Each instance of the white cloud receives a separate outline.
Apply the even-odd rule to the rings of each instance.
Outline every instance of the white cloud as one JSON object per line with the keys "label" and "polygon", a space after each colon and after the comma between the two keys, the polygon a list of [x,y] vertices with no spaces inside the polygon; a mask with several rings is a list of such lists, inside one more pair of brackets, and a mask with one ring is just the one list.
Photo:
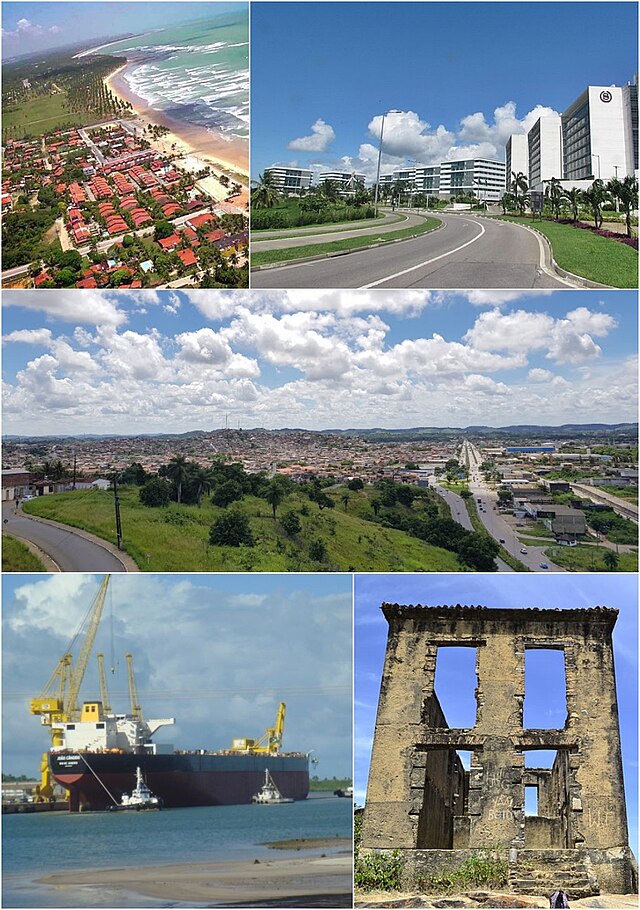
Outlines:
{"label": "white cloud", "polygon": [[288,148],[292,150],[307,152],[324,152],[335,138],[335,132],[332,127],[319,117],[311,127],[312,135],[295,139],[289,142]]}
{"label": "white cloud", "polygon": [[541,368],[533,368],[528,373],[528,379],[532,382],[538,383],[547,382],[553,379],[554,374],[548,370]]}
{"label": "white cloud", "polygon": [[117,326],[123,324],[127,318],[125,313],[118,305],[118,298],[102,291],[86,290],[81,293],[76,291],[47,289],[9,291],[3,292],[3,306],[18,306],[26,309],[44,313],[51,317],[64,322],[97,325],[108,325]]}
{"label": "white cloud", "polygon": [[47,347],[51,341],[52,335],[51,330],[42,327],[42,329],[22,330],[16,330],[3,337],[3,342],[17,342],[39,345]]}

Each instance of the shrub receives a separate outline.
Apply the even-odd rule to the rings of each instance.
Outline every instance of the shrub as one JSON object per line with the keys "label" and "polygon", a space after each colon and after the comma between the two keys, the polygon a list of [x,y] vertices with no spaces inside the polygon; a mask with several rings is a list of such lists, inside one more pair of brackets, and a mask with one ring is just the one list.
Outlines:
{"label": "shrub", "polygon": [[326,547],[324,543],[321,539],[316,539],[310,544],[309,551],[309,555],[311,559],[318,562],[322,562],[326,557]]}
{"label": "shrub", "polygon": [[254,542],[249,523],[248,517],[239,511],[230,511],[217,518],[210,528],[209,539],[210,544],[217,546],[253,546]]}
{"label": "shrub", "polygon": [[432,874],[425,877],[418,877],[418,885],[421,891],[426,891],[452,893],[456,891],[479,887],[486,888],[499,888],[506,885],[508,878],[508,863],[499,849],[489,849],[478,852],[469,857],[458,867],[446,871],[439,875]]}
{"label": "shrub", "polygon": [[389,854],[375,853],[358,854],[355,862],[354,875],[355,886],[363,891],[382,890],[387,891],[400,890],[403,864],[399,850]]}
{"label": "shrub", "polygon": [[283,529],[288,536],[292,536],[300,532],[301,528],[301,522],[299,516],[296,512],[291,511],[282,515],[280,522]]}
{"label": "shrub", "polygon": [[141,503],[146,506],[153,507],[164,507],[168,506],[171,499],[172,486],[169,482],[159,477],[154,477],[142,486],[139,492],[139,498]]}

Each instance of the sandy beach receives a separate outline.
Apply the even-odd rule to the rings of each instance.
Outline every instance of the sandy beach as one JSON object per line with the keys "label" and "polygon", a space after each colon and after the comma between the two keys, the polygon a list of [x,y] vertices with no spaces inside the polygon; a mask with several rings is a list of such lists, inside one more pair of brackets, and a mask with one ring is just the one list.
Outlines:
{"label": "sandy beach", "polygon": [[39,879],[39,884],[54,887],[62,899],[66,892],[89,887],[100,889],[106,887],[165,901],[228,907],[235,905],[281,907],[286,906],[305,907],[352,907],[352,857],[350,849],[343,853],[261,861],[164,865],[58,873]]}
{"label": "sandy beach", "polygon": [[[241,194],[231,201],[241,209],[248,207],[249,195],[249,164],[248,141],[240,139],[226,139],[202,127],[185,123],[147,106],[145,101],[132,92],[124,76],[125,64],[113,72],[104,80],[107,87],[122,100],[130,103],[136,114],[141,129],[150,124],[162,126],[170,132],[159,138],[149,139],[163,154],[176,156],[175,163],[184,170],[197,171],[208,165],[224,174],[242,186]],[[206,191],[218,201],[225,200],[229,190],[214,177],[207,177],[199,182]]]}

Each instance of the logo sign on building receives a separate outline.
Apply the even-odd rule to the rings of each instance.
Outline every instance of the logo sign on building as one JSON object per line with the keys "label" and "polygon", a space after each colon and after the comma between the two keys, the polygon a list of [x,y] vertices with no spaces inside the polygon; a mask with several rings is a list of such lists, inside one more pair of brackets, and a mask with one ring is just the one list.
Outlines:
{"label": "logo sign on building", "polygon": [[607,103],[611,102],[612,98],[612,94],[609,90],[605,90],[600,93],[600,100],[605,103]]}

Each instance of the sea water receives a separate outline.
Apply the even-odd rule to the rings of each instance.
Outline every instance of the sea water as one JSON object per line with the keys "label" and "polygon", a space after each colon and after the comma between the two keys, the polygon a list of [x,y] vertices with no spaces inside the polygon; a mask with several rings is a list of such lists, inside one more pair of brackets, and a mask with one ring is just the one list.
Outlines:
{"label": "sea water", "polygon": [[132,93],[144,100],[149,107],[164,112],[167,116],[209,129],[229,138],[247,138],[249,133],[248,11],[244,7],[238,11],[173,26],[102,46],[93,52],[127,57],[128,64],[122,74]]}
{"label": "sea water", "polygon": [[[307,800],[273,806],[249,805],[174,809],[157,812],[95,813],[46,813],[7,815],[3,817],[3,907],[59,907],[61,896],[50,887],[37,885],[38,878],[68,869],[73,870],[209,862],[268,860],[307,855],[307,851],[269,849],[266,842],[304,838],[352,838],[353,801],[312,792]],[[92,888],[79,888],[65,894],[66,906],[123,906],[117,895],[108,896],[102,888],[100,895]],[[167,903],[136,896],[136,906],[156,907]],[[330,854],[332,848],[324,847],[319,852]]]}

